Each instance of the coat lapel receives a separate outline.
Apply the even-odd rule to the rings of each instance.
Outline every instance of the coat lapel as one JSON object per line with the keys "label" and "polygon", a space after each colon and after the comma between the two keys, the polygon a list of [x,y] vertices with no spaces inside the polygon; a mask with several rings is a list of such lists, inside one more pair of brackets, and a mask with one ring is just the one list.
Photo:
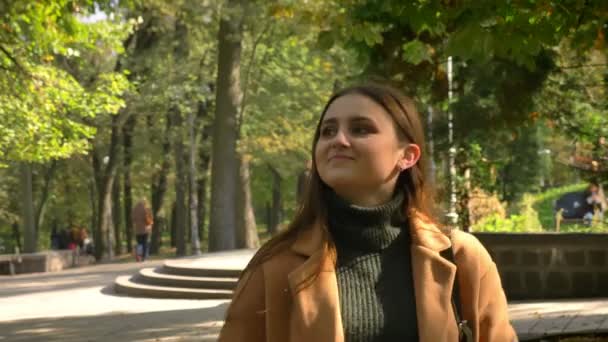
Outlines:
{"label": "coat lapel", "polygon": [[[298,236],[292,247],[293,251],[308,259],[288,275],[290,289],[294,299],[290,320],[290,341],[324,341],[343,342],[344,340],[334,259],[325,252],[327,247],[322,228],[318,225],[314,225]],[[419,214],[414,214],[410,230],[412,237],[411,253],[419,337],[420,342],[457,341],[457,330],[451,303],[452,289],[457,267],[443,258],[439,252],[451,247],[450,239],[432,223]],[[322,270],[316,279],[310,283],[304,282],[320,268]],[[446,324],[443,322],[453,322],[439,328],[437,324]]]}
{"label": "coat lapel", "polygon": [[[451,302],[453,282],[456,275],[456,266],[442,257],[439,252],[452,247],[450,239],[433,224],[425,220],[422,216],[418,215],[414,219],[411,231],[412,237],[411,253],[417,316],[419,335],[419,340],[423,342],[429,341],[458,341],[458,333]],[[440,328],[436,325],[440,322],[445,325]]]}
{"label": "coat lapel", "polygon": [[[290,341],[294,342],[299,341],[305,342],[312,341],[344,342],[342,321],[339,306],[339,298],[335,268],[334,259],[327,256],[325,244],[321,227],[313,226],[298,237],[297,241],[292,247],[293,251],[308,258],[305,262],[291,272],[288,276],[289,287],[294,298],[290,321]],[[319,276],[309,283],[310,277],[316,273],[321,266]]]}

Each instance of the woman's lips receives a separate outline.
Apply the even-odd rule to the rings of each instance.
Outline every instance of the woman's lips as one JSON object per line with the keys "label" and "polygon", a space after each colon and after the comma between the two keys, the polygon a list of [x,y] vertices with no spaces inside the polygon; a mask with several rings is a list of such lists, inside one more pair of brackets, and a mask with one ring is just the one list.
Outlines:
{"label": "woman's lips", "polygon": [[329,160],[353,160],[354,158],[344,155],[334,155],[329,158]]}

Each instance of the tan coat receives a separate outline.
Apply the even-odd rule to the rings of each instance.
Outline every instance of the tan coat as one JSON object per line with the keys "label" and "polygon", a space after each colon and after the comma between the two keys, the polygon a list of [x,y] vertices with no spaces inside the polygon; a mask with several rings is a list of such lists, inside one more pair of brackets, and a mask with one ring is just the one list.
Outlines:
{"label": "tan coat", "polygon": [[[323,243],[321,229],[314,227],[301,234],[290,248],[273,257],[262,265],[243,275],[237,287],[219,338],[221,342],[249,341],[254,342],[317,342],[344,342],[344,337],[334,263],[328,258],[323,257]],[[458,272],[463,319],[467,320],[474,333],[474,341],[487,342],[517,341],[515,333],[509,322],[506,299],[495,264],[486,250],[474,236],[460,231],[454,231],[451,240],[434,225],[417,217],[411,230],[412,238],[411,250],[419,339],[423,342],[458,342],[458,332],[451,304],[453,280],[458,266]],[[322,271],[314,283],[297,292],[297,285],[318,269],[318,265],[323,265]],[[454,249],[456,266],[439,255],[440,251],[450,248],[452,240]]]}

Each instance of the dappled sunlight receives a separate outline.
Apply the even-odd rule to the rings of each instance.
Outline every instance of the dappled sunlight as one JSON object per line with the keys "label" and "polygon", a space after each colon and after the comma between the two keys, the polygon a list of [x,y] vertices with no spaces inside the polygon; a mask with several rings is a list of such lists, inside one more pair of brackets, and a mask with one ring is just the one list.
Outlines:
{"label": "dappled sunlight", "polygon": [[101,315],[74,316],[70,317],[27,319],[8,322],[0,322],[0,340],[5,339],[12,341],[80,341],[94,335],[94,340],[120,342],[118,341],[187,341],[214,340],[222,326],[222,319],[226,307],[225,303],[205,308],[161,311],[140,313],[133,313],[117,312]]}
{"label": "dappled sunlight", "polygon": [[58,286],[78,284],[95,279],[99,279],[103,276],[97,275],[91,275],[89,276],[82,276],[76,279],[61,279],[55,280],[33,281],[19,284],[19,288],[43,287]]}
{"label": "dappled sunlight", "polygon": [[525,317],[529,316],[531,313],[543,316],[550,316],[571,315],[579,313],[582,310],[589,310],[602,312],[608,315],[608,307],[605,300],[598,299],[596,300],[568,300],[524,303],[511,303],[509,310],[512,319],[515,319],[521,315]]}
{"label": "dappled sunlight", "polygon": [[39,328],[35,329],[26,329],[15,331],[16,334],[42,334],[51,333],[57,329],[54,328]]}

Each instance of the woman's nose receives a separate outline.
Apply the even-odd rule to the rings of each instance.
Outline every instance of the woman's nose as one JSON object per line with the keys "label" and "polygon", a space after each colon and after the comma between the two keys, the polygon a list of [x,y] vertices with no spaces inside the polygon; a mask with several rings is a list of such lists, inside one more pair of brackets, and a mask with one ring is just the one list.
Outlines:
{"label": "woman's nose", "polygon": [[347,134],[343,131],[342,130],[338,130],[331,142],[332,147],[333,146],[339,146],[343,147],[345,146],[349,146],[350,144]]}

